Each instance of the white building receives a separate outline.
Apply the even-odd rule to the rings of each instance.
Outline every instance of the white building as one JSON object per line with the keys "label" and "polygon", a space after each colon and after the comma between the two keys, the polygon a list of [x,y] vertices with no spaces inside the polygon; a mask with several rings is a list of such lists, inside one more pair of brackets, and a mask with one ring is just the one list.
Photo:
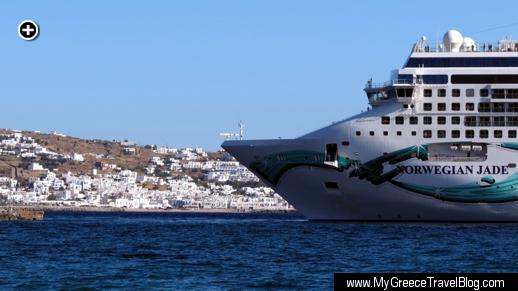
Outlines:
{"label": "white building", "polygon": [[34,162],[32,163],[28,166],[28,170],[32,171],[45,170],[43,166],[41,164]]}
{"label": "white building", "polygon": [[71,157],[73,161],[79,162],[83,162],[84,160],[84,159],[83,155],[75,153],[73,153]]}

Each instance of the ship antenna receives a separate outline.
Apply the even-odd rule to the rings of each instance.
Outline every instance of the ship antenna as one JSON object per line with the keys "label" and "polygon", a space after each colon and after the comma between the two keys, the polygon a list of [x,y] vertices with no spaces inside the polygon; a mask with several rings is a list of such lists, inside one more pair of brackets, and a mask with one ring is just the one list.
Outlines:
{"label": "ship antenna", "polygon": [[492,27],[488,27],[488,28],[473,32],[469,32],[471,33],[468,33],[472,35],[496,30],[513,26],[518,25],[518,22],[513,22],[511,23],[510,23],[502,25]]}
{"label": "ship antenna", "polygon": [[227,140],[233,138],[241,140],[243,140],[244,136],[244,124],[241,119],[241,121],[238,123],[239,131],[238,133],[220,133],[220,136],[224,138]]}

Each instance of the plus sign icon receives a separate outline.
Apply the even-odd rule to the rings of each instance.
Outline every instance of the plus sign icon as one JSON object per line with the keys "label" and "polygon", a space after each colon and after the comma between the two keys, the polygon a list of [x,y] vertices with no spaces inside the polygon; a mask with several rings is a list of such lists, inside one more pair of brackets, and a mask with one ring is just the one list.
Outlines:
{"label": "plus sign icon", "polygon": [[18,29],[18,33],[20,37],[24,40],[29,41],[36,39],[39,33],[39,28],[35,21],[29,20],[24,20],[19,24]]}

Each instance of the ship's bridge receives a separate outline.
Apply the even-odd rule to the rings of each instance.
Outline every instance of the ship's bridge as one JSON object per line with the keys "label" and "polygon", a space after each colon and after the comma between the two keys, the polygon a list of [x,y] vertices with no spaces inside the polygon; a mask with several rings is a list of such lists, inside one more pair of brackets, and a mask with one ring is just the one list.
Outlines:
{"label": "ship's bridge", "polygon": [[397,99],[397,101],[404,103],[410,103],[415,94],[415,89],[416,85],[422,83],[422,79],[421,79],[416,76],[411,76],[411,78],[395,79],[386,82],[380,83],[373,83],[371,79],[368,81],[364,90],[366,92],[370,105],[374,107],[379,105],[390,100]]}

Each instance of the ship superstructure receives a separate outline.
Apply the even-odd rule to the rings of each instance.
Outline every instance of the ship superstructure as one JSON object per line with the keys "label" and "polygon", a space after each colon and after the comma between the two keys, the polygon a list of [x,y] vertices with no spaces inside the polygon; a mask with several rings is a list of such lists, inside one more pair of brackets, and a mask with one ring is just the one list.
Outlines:
{"label": "ship superstructure", "polygon": [[518,159],[518,42],[507,39],[494,43],[479,43],[455,30],[450,30],[444,35],[442,44],[431,44],[423,37],[413,47],[412,52],[402,68],[392,72],[390,81],[382,83],[367,82],[365,89],[371,109],[362,113],[295,139],[226,141],[222,146],[280,194],[309,219],[330,220],[363,220],[448,221],[518,221],[518,172],[516,166]]}

